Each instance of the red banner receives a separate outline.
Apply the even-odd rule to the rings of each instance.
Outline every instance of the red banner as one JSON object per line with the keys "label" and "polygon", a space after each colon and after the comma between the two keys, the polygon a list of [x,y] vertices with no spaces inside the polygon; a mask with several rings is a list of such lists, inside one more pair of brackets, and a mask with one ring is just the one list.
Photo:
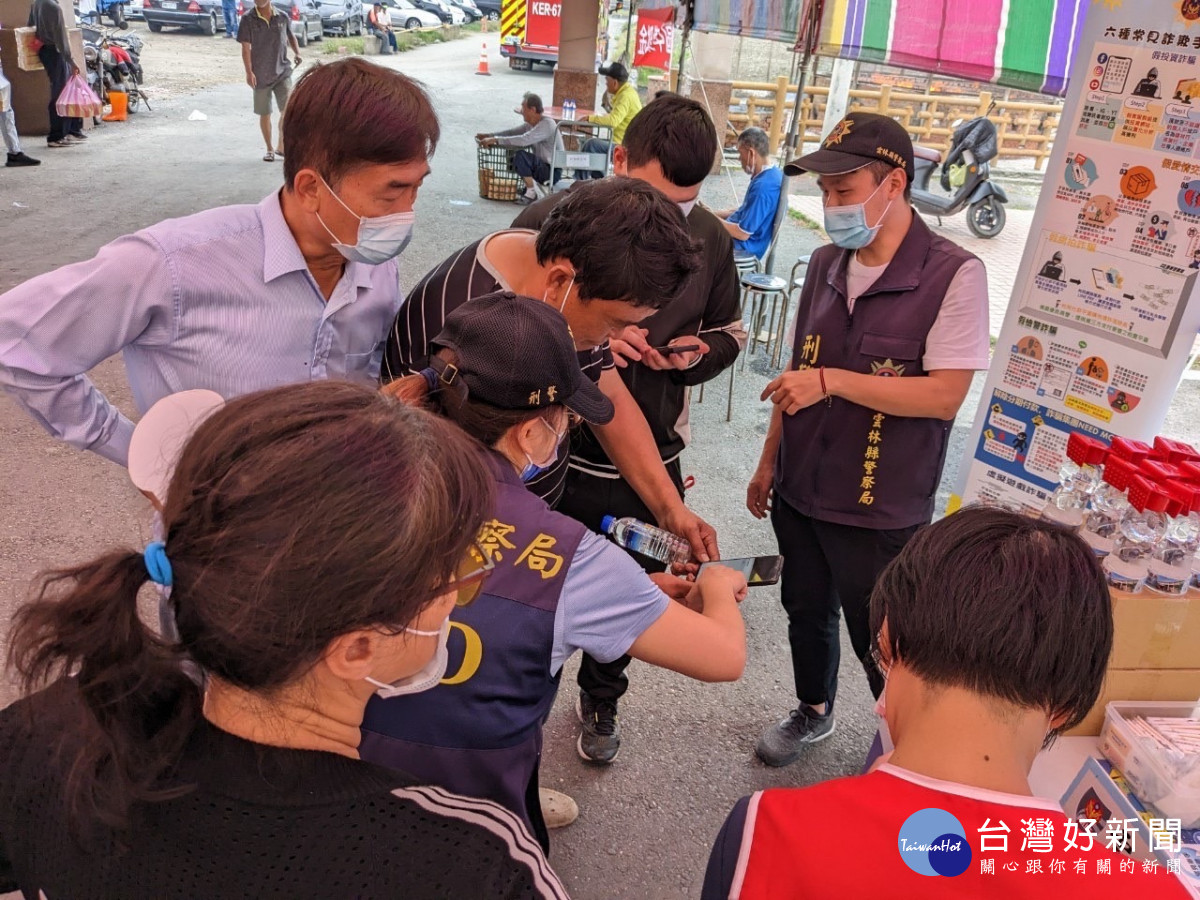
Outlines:
{"label": "red banner", "polygon": [[670,69],[674,37],[676,7],[667,7],[655,10],[639,10],[637,14],[637,46],[633,61],[633,67],[645,66],[664,70]]}
{"label": "red banner", "polygon": [[561,19],[561,0],[530,0],[527,6],[525,44],[534,46],[558,48]]}

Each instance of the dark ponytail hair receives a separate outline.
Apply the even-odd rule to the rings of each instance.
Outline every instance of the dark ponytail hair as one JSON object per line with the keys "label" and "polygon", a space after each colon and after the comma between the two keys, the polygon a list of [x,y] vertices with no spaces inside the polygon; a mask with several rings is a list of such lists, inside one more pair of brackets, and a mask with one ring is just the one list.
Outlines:
{"label": "dark ponytail hair", "polygon": [[15,615],[8,658],[29,693],[60,674],[74,675],[82,704],[61,711],[67,799],[73,822],[124,826],[134,803],[166,799],[189,790],[168,777],[201,714],[202,689],[186,675],[188,658],[208,676],[263,695],[301,679],[335,637],[358,629],[399,627],[413,620],[447,585],[493,505],[493,484],[474,442],[451,424],[362,387],[339,382],[311,382],[248,395],[229,402],[198,427],[178,461],[163,511],[166,547],[174,578],[169,600],[180,635],[175,644],[149,630],[139,617],[137,599],[148,578],[142,552],[112,551],[89,563],[41,575],[32,600]]}
{"label": "dark ponytail hair", "polygon": [[[432,389],[429,380],[421,373],[392,381],[386,389],[389,394],[410,405],[427,407],[447,419],[488,447],[494,447],[511,428],[545,415],[547,409],[502,409],[471,396],[461,377],[449,385],[439,380],[436,391]],[[458,366],[458,358],[452,350],[442,348],[429,361],[438,376],[448,366]]]}

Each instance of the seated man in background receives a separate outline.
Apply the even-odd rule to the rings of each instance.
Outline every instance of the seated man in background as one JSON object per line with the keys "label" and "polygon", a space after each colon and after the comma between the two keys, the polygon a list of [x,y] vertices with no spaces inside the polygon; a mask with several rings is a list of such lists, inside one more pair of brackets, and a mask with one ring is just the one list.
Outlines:
{"label": "seated man in background", "polygon": [[770,164],[768,135],[761,128],[749,127],[738,138],[737,147],[742,170],[752,178],[738,209],[715,212],[724,221],[726,229],[734,240],[735,249],[762,259],[770,245],[775,217],[784,183],[783,173],[778,167]]}
{"label": "seated man in background", "polygon": [[[719,833],[706,874],[702,898],[868,897],[1079,898],[1103,896],[1112,876],[1096,863],[1120,874],[1123,893],[1140,898],[1184,898],[1187,892],[1171,874],[1122,873],[1119,855],[1107,849],[1103,835],[1079,826],[1074,835],[1058,802],[1033,796],[1028,776],[1035,757],[1053,738],[1082,721],[1099,696],[1114,639],[1110,593],[1100,567],[1085,542],[1065,528],[1002,510],[977,507],[958,512],[920,531],[881,574],[870,600],[879,666],[887,679],[884,716],[895,747],[888,761],[869,774],[796,789],[769,789],[740,800]],[[1035,825],[1054,836],[1048,853],[1026,839]],[[813,840],[813,822],[826,834],[854,837]]]}
{"label": "seated man in background", "polygon": [[545,116],[542,99],[536,94],[527,91],[517,112],[522,116],[523,124],[500,132],[476,134],[476,139],[481,145],[523,148],[515,152],[512,165],[525,182],[525,192],[516,199],[518,203],[527,204],[538,199],[537,183],[545,184],[551,181],[551,167],[555,149],[562,149],[562,143],[554,120]]}
{"label": "seated man in background", "polygon": [[368,15],[368,28],[371,34],[379,38],[381,43],[380,50],[381,54],[386,55],[396,52],[398,48],[395,34],[392,26],[389,12],[383,7],[382,3],[375,2]]}
{"label": "seated man in background", "polygon": [[[583,121],[587,121],[596,124],[610,126],[612,130],[612,141],[594,138],[585,141],[582,148],[583,152],[608,154],[614,145],[622,143],[627,127],[642,108],[642,104],[636,86],[629,83],[629,71],[622,63],[615,62],[607,66],[601,66],[598,72],[606,78],[606,90],[611,99],[611,110],[606,114],[584,117]],[[594,169],[591,173],[592,178],[604,178],[605,172]]]}

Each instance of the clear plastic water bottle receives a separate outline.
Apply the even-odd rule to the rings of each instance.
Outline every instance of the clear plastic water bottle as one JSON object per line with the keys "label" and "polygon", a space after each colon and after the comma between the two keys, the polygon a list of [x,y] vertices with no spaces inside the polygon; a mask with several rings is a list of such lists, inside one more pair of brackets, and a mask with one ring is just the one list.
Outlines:
{"label": "clear plastic water bottle", "polygon": [[1042,518],[1076,529],[1081,527],[1092,496],[1102,483],[1104,463],[1109,452],[1109,446],[1098,440],[1074,431],[1069,437],[1066,452],[1066,458],[1059,470],[1059,484],[1041,512]]}
{"label": "clear plastic water bottle", "polygon": [[568,121],[574,121],[576,118],[576,102],[572,99],[566,99],[563,104],[564,119]]}
{"label": "clear plastic water bottle", "polygon": [[631,517],[616,518],[610,515],[603,518],[601,528],[604,533],[613,537],[620,546],[637,553],[657,560],[668,565],[687,562],[691,557],[691,548],[687,541],[670,532]]}
{"label": "clear plastic water bottle", "polygon": [[1105,557],[1103,564],[1110,586],[1130,593],[1140,591],[1147,578],[1149,563],[1167,529],[1167,518],[1165,512],[1170,502],[1167,494],[1146,478],[1135,474],[1128,490],[1129,507],[1122,514],[1111,553]]}
{"label": "clear plastic water bottle", "polygon": [[1068,459],[1059,470],[1060,480],[1059,484],[1045,505],[1041,513],[1043,519],[1072,528],[1078,528],[1082,525],[1085,511],[1090,499],[1088,490],[1080,490],[1079,478],[1082,469]]}
{"label": "clear plastic water bottle", "polygon": [[1170,595],[1182,595],[1188,591],[1193,577],[1193,567],[1196,563],[1196,552],[1200,544],[1200,512],[1195,509],[1200,500],[1196,487],[1183,481],[1173,481],[1163,485],[1170,500],[1166,530],[1148,563],[1147,587],[1157,592]]}
{"label": "clear plastic water bottle", "polygon": [[1126,490],[1133,478],[1137,476],[1136,469],[1124,459],[1110,458],[1105,465],[1103,482],[1091,495],[1088,509],[1083,518],[1081,534],[1098,558],[1106,557],[1112,550],[1121,517],[1128,506]]}

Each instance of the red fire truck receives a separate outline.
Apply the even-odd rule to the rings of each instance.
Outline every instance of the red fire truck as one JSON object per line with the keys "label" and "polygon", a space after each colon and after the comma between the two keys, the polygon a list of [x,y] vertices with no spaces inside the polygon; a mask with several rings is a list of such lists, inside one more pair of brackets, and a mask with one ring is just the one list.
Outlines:
{"label": "red fire truck", "polygon": [[[502,0],[501,13],[501,54],[508,58],[510,68],[530,71],[536,62],[553,66],[557,63],[562,6],[563,0]],[[602,50],[607,38],[607,3],[599,0],[598,50]]]}

